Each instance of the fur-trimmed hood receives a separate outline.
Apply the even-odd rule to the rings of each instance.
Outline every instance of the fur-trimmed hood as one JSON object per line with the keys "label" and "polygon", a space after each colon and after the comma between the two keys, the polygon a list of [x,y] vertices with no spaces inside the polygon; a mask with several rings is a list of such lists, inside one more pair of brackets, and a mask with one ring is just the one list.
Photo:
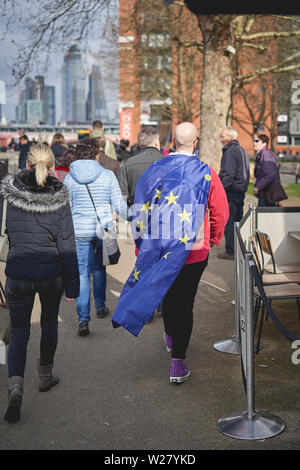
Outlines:
{"label": "fur-trimmed hood", "polygon": [[40,187],[37,185],[34,172],[27,170],[19,172],[16,176],[8,175],[2,180],[0,191],[1,195],[12,205],[27,212],[41,213],[54,212],[65,206],[69,201],[69,196],[67,188],[59,181],[54,177],[48,176],[44,187]]}

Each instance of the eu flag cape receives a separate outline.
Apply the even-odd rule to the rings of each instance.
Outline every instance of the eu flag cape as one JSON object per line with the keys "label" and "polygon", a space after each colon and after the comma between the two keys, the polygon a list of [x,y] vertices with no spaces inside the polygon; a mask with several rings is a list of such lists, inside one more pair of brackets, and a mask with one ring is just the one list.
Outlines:
{"label": "eu flag cape", "polygon": [[142,175],[138,181],[136,189],[133,211],[132,228],[138,252],[136,263],[123,289],[116,309],[112,318],[113,327],[122,326],[136,337],[144,325],[150,318],[166,294],[182,268],[195,242],[200,240],[203,233],[203,225],[209,194],[211,175],[208,165],[204,164],[194,155],[171,154],[163,159],[153,163]]}

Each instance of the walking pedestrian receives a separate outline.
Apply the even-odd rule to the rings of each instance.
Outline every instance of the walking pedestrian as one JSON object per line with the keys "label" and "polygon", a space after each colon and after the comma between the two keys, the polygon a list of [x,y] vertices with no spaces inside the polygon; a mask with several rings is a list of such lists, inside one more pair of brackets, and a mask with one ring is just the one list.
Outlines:
{"label": "walking pedestrian", "polygon": [[192,123],[184,122],[176,127],[174,136],[176,151],[151,165],[143,174],[137,184],[134,206],[137,216],[133,213],[138,253],[136,264],[123,289],[112,320],[115,327],[122,326],[136,336],[152,314],[158,302],[163,300],[162,312],[165,329],[164,339],[167,350],[172,353],[169,375],[170,382],[182,382],[190,376],[190,371],[184,362],[193,327],[193,305],[201,277],[207,265],[210,248],[220,244],[229,213],[224,189],[216,172],[198,159],[194,152],[198,141],[196,128]]}
{"label": "walking pedestrian", "polygon": [[276,204],[268,203],[264,195],[264,191],[270,184],[279,182],[280,178],[279,179],[278,159],[276,155],[268,148],[269,140],[268,136],[264,134],[259,134],[256,138],[255,136],[253,143],[255,152],[258,152],[256,158],[254,171],[254,175],[256,179],[253,189],[253,192],[256,197],[258,197],[258,207],[276,206]]}
{"label": "walking pedestrian", "polygon": [[31,145],[27,136],[28,135],[22,135],[20,138],[20,142],[19,151],[20,149],[19,156],[19,169],[22,170],[26,168],[27,155],[28,155]]}
{"label": "walking pedestrian", "polygon": [[[139,131],[138,140],[139,151],[134,156],[129,159],[126,159],[121,167],[120,178],[120,185],[122,193],[129,206],[133,204],[137,182],[146,169],[148,169],[152,163],[163,158],[163,156],[160,150],[160,141],[158,129],[154,126],[145,126]],[[158,312],[162,312],[162,306],[160,303],[157,307]],[[150,317],[147,323],[151,323],[154,317],[154,314]]]}
{"label": "walking pedestrian", "polygon": [[249,158],[245,151],[240,145],[237,139],[238,134],[236,130],[229,126],[223,128],[220,135],[220,139],[223,146],[221,165],[219,176],[225,189],[229,207],[229,218],[225,230],[225,252],[218,254],[218,259],[234,260],[234,223],[242,220],[245,195],[248,187],[250,175],[249,170]]}
{"label": "walking pedestrian", "polygon": [[116,150],[114,144],[109,139],[105,137],[104,129],[104,125],[102,121],[98,120],[95,120],[92,124],[92,130],[90,134],[90,138],[99,138],[105,141],[105,154],[111,158],[115,160],[117,159]]}
{"label": "walking pedestrian", "polygon": [[80,142],[86,145],[91,145],[95,147],[98,151],[97,156],[98,154],[98,162],[102,167],[107,169],[113,171],[117,179],[119,178],[120,168],[120,164],[118,160],[115,160],[111,158],[104,153],[105,145],[105,141],[100,139],[101,138],[86,138]]}
{"label": "walking pedestrian", "polygon": [[55,159],[55,166],[60,166],[60,158],[68,148],[68,146],[63,134],[59,133],[55,133],[52,139],[52,141],[50,147],[54,155]]}
{"label": "walking pedestrian", "polygon": [[91,272],[93,277],[93,294],[95,302],[96,314],[98,318],[103,318],[108,315],[109,310],[106,306],[106,268],[102,262],[102,241],[97,235],[99,229],[95,209],[88,192],[89,188],[102,225],[104,229],[113,224],[111,207],[126,220],[128,215],[128,209],[122,196],[118,182],[113,172],[102,167],[98,162],[98,147],[79,143],[75,148],[76,160],[70,164],[70,170],[64,181],[70,195],[70,201],[74,225],[80,277],[80,293],[77,299],[77,311],[79,323],[78,336],[85,336],[89,334],[90,311],[90,278]]}
{"label": "walking pedestrian", "polygon": [[75,149],[68,149],[60,156],[59,160],[59,164],[60,165],[56,166],[55,172],[56,176],[59,180],[59,181],[63,182],[65,178],[69,171],[69,167],[71,163],[75,160]]}
{"label": "walking pedestrian", "polygon": [[79,276],[73,225],[67,190],[63,184],[49,174],[54,166],[54,156],[51,150],[42,144],[36,144],[30,148],[27,161],[27,169],[14,176],[8,175],[1,184],[1,194],[7,201],[6,227],[10,245],[5,272],[7,277],[5,291],[11,322],[11,334],[8,352],[8,379],[7,383],[9,402],[5,417],[6,421],[13,422],[20,420],[27,347],[30,335],[30,319],[34,303],[35,293],[39,294],[42,309],[41,314],[41,327],[40,358],[37,363],[38,372],[40,381],[39,390],[44,393],[57,384],[60,380],[52,375],[53,363],[58,340],[58,316],[61,299],[64,291],[68,301],[77,297],[79,292]]}
{"label": "walking pedestrian", "polygon": [[120,179],[120,185],[122,193],[129,206],[133,205],[136,185],[140,177],[147,168],[154,162],[163,158],[163,156],[160,151],[160,142],[158,129],[154,126],[145,126],[139,131],[138,140],[139,151],[133,156],[125,160],[121,168]]}

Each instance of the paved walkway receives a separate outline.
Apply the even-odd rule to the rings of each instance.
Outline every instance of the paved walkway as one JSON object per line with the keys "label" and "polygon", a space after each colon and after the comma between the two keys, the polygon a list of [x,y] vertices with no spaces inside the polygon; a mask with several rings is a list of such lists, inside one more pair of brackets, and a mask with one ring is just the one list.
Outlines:
{"label": "paved walkway", "polygon": [[[104,319],[96,319],[94,310],[90,326],[91,334],[83,339],[77,336],[77,321],[75,305],[63,301],[60,309],[59,342],[54,371],[60,378],[60,383],[47,393],[39,393],[35,362],[39,355],[39,340],[40,330],[36,313],[33,318],[27,362],[21,422],[14,425],[6,423],[3,419],[7,401],[5,386],[7,367],[0,364],[0,449],[56,449],[81,450],[85,449],[116,450],[150,449],[163,450],[242,449],[300,449],[300,401],[299,388],[300,366],[291,363],[292,348],[289,342],[282,337],[270,320],[265,324],[262,343],[263,349],[255,359],[256,389],[256,408],[269,411],[286,421],[286,429],[279,437],[262,441],[245,441],[228,438],[217,430],[217,419],[234,413],[241,414],[246,410],[246,401],[241,374],[240,356],[224,354],[213,350],[213,343],[234,335],[234,308],[232,304],[234,280],[233,261],[218,260],[216,256],[224,247],[213,248],[196,299],[194,311],[194,329],[186,361],[192,372],[189,380],[179,385],[169,384],[168,373],[170,359],[163,342],[163,324],[161,316],[157,313],[152,324],[145,326],[137,339],[123,329],[112,329],[111,316]],[[132,240],[121,240],[122,255],[119,264],[108,268],[108,306],[113,313],[123,284],[135,263]],[[291,303],[284,311],[284,316],[299,330],[295,303]]]}

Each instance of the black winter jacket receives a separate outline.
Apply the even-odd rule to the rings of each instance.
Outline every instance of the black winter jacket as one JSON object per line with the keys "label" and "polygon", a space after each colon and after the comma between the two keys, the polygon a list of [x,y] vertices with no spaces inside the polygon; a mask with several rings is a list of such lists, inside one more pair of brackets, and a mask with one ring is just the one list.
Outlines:
{"label": "black winter jacket", "polygon": [[128,207],[133,204],[134,200],[136,185],[138,180],[145,170],[154,162],[159,160],[163,158],[163,156],[159,150],[155,147],[151,147],[149,146],[139,151],[136,155],[129,158],[125,161],[121,168],[119,183],[121,188],[122,194],[127,200]]}
{"label": "black winter jacket", "polygon": [[23,170],[26,166],[27,156],[29,152],[30,148],[32,144],[33,143],[29,142],[26,144],[20,144],[19,163],[19,169]]}
{"label": "black winter jacket", "polygon": [[246,192],[249,182],[249,160],[248,156],[244,150],[240,146],[238,140],[234,140],[229,143],[223,147],[223,154],[221,162],[221,167],[220,171],[219,176],[226,191]]}
{"label": "black winter jacket", "polygon": [[[7,210],[6,225],[10,246],[5,273],[9,277],[22,280],[45,280],[55,278],[59,276],[63,277],[66,297],[75,298],[79,296],[79,274],[73,225],[67,188],[54,177],[48,176],[45,186],[40,188],[37,184],[34,171],[24,170],[15,176],[9,175],[4,178],[1,184],[1,195],[8,200]],[[2,213],[3,199],[2,198],[1,211],[1,221]]]}
{"label": "black winter jacket", "polygon": [[51,146],[51,149],[54,155],[55,159],[55,165],[58,166],[60,165],[60,158],[64,153],[67,149],[67,148],[59,144],[53,144],[55,145]]}

